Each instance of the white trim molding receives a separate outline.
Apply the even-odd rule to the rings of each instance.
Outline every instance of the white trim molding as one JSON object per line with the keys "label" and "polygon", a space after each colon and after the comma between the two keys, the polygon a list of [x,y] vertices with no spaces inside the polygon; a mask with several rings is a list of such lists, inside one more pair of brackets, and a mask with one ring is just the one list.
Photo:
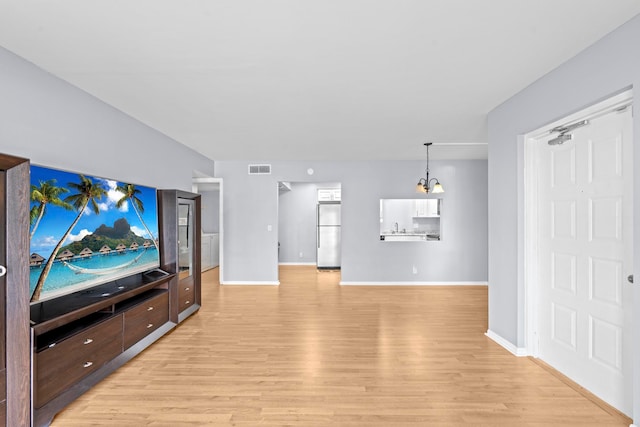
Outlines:
{"label": "white trim molding", "polygon": [[243,285],[254,286],[259,285],[257,286],[266,285],[276,285],[274,286],[280,285],[280,281],[271,282],[273,281],[224,281],[226,282],[221,282],[221,285]]}
{"label": "white trim molding", "polygon": [[517,347],[513,344],[499,335],[489,329],[485,334],[486,336],[504,348],[511,353],[518,357],[523,357],[528,356],[526,348]]}
{"label": "white trim molding", "polygon": [[472,281],[464,282],[460,281],[444,282],[424,282],[402,281],[376,282],[345,281],[340,281],[340,285],[353,286],[487,286],[489,282],[477,281]]}

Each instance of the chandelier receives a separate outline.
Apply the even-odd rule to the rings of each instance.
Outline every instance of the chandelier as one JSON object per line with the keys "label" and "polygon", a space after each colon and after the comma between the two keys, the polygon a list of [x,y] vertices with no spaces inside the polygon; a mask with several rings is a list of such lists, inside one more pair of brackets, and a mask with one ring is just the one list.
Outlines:
{"label": "chandelier", "polygon": [[[417,184],[416,188],[417,192],[427,193],[444,193],[444,189],[437,178],[429,178],[430,171],[429,166],[429,148],[432,144],[432,142],[428,142],[423,144],[427,147],[427,163],[425,172],[427,177],[423,178],[420,178]],[[432,189],[431,187],[431,181],[436,181]]]}

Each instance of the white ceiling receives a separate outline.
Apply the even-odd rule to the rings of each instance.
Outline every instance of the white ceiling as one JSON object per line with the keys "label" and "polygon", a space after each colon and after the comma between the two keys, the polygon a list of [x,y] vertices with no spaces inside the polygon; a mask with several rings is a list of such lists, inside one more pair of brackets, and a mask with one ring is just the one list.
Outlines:
{"label": "white ceiling", "polygon": [[249,159],[276,160],[301,159],[424,159],[424,141],[442,143],[432,147],[432,158],[486,158],[486,123],[487,112],[640,12],[640,0],[135,0],[0,0],[0,45],[214,160]]}

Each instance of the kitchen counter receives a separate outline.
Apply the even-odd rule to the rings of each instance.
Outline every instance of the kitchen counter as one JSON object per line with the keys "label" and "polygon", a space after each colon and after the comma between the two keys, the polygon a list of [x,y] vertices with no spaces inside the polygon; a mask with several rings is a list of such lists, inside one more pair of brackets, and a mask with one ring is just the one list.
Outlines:
{"label": "kitchen counter", "polygon": [[440,240],[440,236],[438,234],[434,234],[423,232],[401,232],[395,233],[380,233],[380,241],[427,241]]}

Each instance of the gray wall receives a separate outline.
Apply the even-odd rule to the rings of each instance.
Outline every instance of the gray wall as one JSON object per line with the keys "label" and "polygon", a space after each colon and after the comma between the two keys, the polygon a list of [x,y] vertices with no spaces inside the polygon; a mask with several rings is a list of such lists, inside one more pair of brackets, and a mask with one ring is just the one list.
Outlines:
{"label": "gray wall", "polygon": [[[631,87],[640,88],[640,56],[637,51],[640,38],[640,15],[624,25],[504,103],[488,115],[489,145],[489,329],[519,347],[525,346],[524,314],[523,239],[523,146],[518,137]],[[634,418],[637,423],[640,418],[640,304],[640,290],[636,287],[634,293],[634,369]],[[634,269],[637,274],[640,266],[640,173],[635,173],[634,181]],[[640,116],[635,105],[634,120],[634,164],[640,164]]]}
{"label": "gray wall", "polygon": [[[224,282],[276,283],[278,279],[278,181],[305,182],[340,182],[342,190],[342,281],[348,282],[485,282],[487,278],[487,162],[482,160],[431,161],[432,175],[438,177],[446,191],[443,196],[446,214],[442,219],[443,234],[447,238],[440,242],[412,242],[391,244],[379,241],[379,199],[384,198],[416,198],[415,184],[424,173],[424,161],[332,162],[272,162],[272,174],[248,176],[246,162],[216,161],[216,176],[224,179],[225,186],[224,199],[225,236],[224,247]],[[311,176],[305,171],[311,167],[316,172]],[[413,274],[413,266],[417,267],[417,274]]]}
{"label": "gray wall", "polygon": [[196,169],[214,176],[214,162],[204,157],[75,87],[59,79],[0,47],[0,115],[2,123],[0,127],[0,152],[29,158],[33,164],[51,167],[160,188],[173,188],[191,191],[192,170]]}

